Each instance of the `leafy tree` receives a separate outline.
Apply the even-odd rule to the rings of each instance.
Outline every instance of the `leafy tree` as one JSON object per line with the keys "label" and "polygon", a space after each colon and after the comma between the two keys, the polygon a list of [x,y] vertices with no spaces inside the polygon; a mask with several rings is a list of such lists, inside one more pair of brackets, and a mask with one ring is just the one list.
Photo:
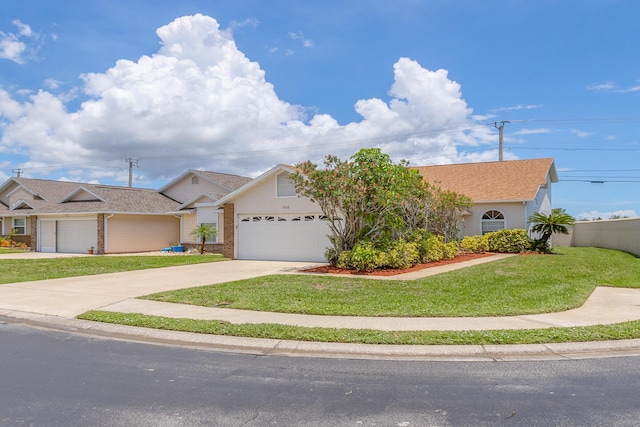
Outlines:
{"label": "leafy tree", "polygon": [[[327,259],[335,266],[342,252],[352,250],[359,242],[368,241],[373,243],[375,247],[383,249],[389,248],[395,242],[408,236],[416,230],[425,230],[428,223],[433,219],[430,213],[433,209],[434,199],[431,186],[425,182],[417,170],[411,169],[405,160],[396,165],[378,147],[360,150],[346,161],[330,155],[325,158],[323,168],[309,161],[296,165],[298,172],[291,176],[298,194],[317,203],[328,220],[331,233],[329,237],[332,247],[327,250]],[[450,236],[460,217],[454,214],[462,209],[457,203],[464,201],[461,206],[466,207],[467,199],[454,193],[436,192],[443,195],[440,202],[448,202],[447,208],[440,209],[439,222],[456,221],[454,225],[444,226],[445,233]]]}
{"label": "leafy tree", "polygon": [[210,239],[216,236],[217,232],[215,225],[206,223],[201,223],[195,228],[191,231],[190,235],[200,242],[200,254],[203,254],[206,240]]}
{"label": "leafy tree", "polygon": [[530,229],[536,233],[541,233],[541,238],[534,241],[534,249],[545,250],[548,248],[548,241],[554,233],[565,234],[569,234],[568,226],[575,223],[575,218],[566,212],[566,210],[562,208],[553,208],[550,214],[545,214],[537,212],[530,216],[528,220],[535,225]]}
{"label": "leafy tree", "polygon": [[432,193],[433,203],[428,215],[426,227],[427,231],[437,235],[442,235],[446,242],[457,240],[459,233],[459,225],[463,215],[467,209],[471,208],[472,204],[472,200],[468,197],[448,190],[444,190],[437,187],[432,187]]}

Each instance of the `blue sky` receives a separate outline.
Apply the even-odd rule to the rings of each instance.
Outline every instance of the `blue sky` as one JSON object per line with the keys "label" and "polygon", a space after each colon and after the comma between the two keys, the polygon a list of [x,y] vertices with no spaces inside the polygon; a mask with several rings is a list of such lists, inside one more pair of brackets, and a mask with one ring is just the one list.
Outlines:
{"label": "blue sky", "polygon": [[71,180],[127,185],[128,158],[137,159],[135,186],[158,188],[190,167],[255,176],[277,164],[321,159],[329,153],[346,158],[362,147],[378,146],[397,160],[405,158],[416,165],[498,160],[498,131],[494,124],[504,121],[504,159],[554,157],[561,180],[553,188],[554,204],[581,218],[640,215],[640,25],[640,3],[633,0],[499,1],[403,0],[393,1],[321,1],[199,0],[175,1],[109,0],[52,2],[43,0],[4,1],[0,18],[0,183],[20,171],[24,177]]}

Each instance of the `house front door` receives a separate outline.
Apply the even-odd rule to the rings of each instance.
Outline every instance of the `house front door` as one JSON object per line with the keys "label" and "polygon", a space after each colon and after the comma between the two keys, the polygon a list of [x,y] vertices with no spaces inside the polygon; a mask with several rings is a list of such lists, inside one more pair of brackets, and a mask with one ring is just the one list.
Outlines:
{"label": "house front door", "polygon": [[56,253],[56,220],[42,220],[39,227],[40,233],[40,252],[47,252]]}

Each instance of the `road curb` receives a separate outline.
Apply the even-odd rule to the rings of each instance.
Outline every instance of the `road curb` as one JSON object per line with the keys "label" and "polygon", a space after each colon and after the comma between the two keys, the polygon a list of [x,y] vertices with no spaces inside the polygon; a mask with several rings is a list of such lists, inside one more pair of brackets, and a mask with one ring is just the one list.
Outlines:
{"label": "road curb", "polygon": [[104,323],[24,312],[0,310],[0,322],[20,324],[32,327],[101,338],[133,341],[160,345],[179,346],[213,350],[217,351],[265,356],[310,357],[356,359],[430,361],[475,361],[480,362],[546,360],[572,360],[600,358],[640,356],[640,339],[614,341],[513,345],[386,345],[310,342],[224,336],[161,330]]}

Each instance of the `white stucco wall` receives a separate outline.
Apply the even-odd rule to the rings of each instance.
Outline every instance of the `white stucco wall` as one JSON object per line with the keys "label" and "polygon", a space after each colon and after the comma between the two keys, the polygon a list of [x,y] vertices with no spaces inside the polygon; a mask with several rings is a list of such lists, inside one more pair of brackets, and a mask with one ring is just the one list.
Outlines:
{"label": "white stucco wall", "polygon": [[163,191],[163,194],[181,203],[185,203],[201,194],[220,194],[225,195],[230,191],[201,177],[198,177],[198,184],[192,184],[192,179],[194,176],[192,173],[188,174],[182,179]]}
{"label": "white stucco wall", "polygon": [[573,229],[572,246],[585,247],[595,247],[615,249],[631,253],[640,257],[640,218],[630,218],[628,219],[619,219],[595,221],[579,221],[575,223]]}
{"label": "white stucco wall", "polygon": [[296,197],[276,197],[276,175],[267,178],[246,191],[233,200],[236,215],[240,214],[263,213],[267,214],[290,213],[317,213],[321,212],[320,207],[306,198]]}
{"label": "white stucco wall", "polygon": [[115,215],[106,220],[105,230],[106,234],[105,243],[105,252],[110,253],[118,253],[152,251],[156,251],[168,246],[172,243],[179,241],[180,227],[179,219],[173,216],[127,215]]}
{"label": "white stucco wall", "polygon": [[481,225],[481,219],[483,214],[490,210],[496,210],[502,212],[505,218],[505,228],[511,229],[526,228],[525,219],[525,204],[522,202],[517,202],[513,203],[483,203],[474,205],[470,210],[473,214],[470,216],[465,216],[461,225],[461,232],[462,236],[467,236],[480,235],[482,230]]}

